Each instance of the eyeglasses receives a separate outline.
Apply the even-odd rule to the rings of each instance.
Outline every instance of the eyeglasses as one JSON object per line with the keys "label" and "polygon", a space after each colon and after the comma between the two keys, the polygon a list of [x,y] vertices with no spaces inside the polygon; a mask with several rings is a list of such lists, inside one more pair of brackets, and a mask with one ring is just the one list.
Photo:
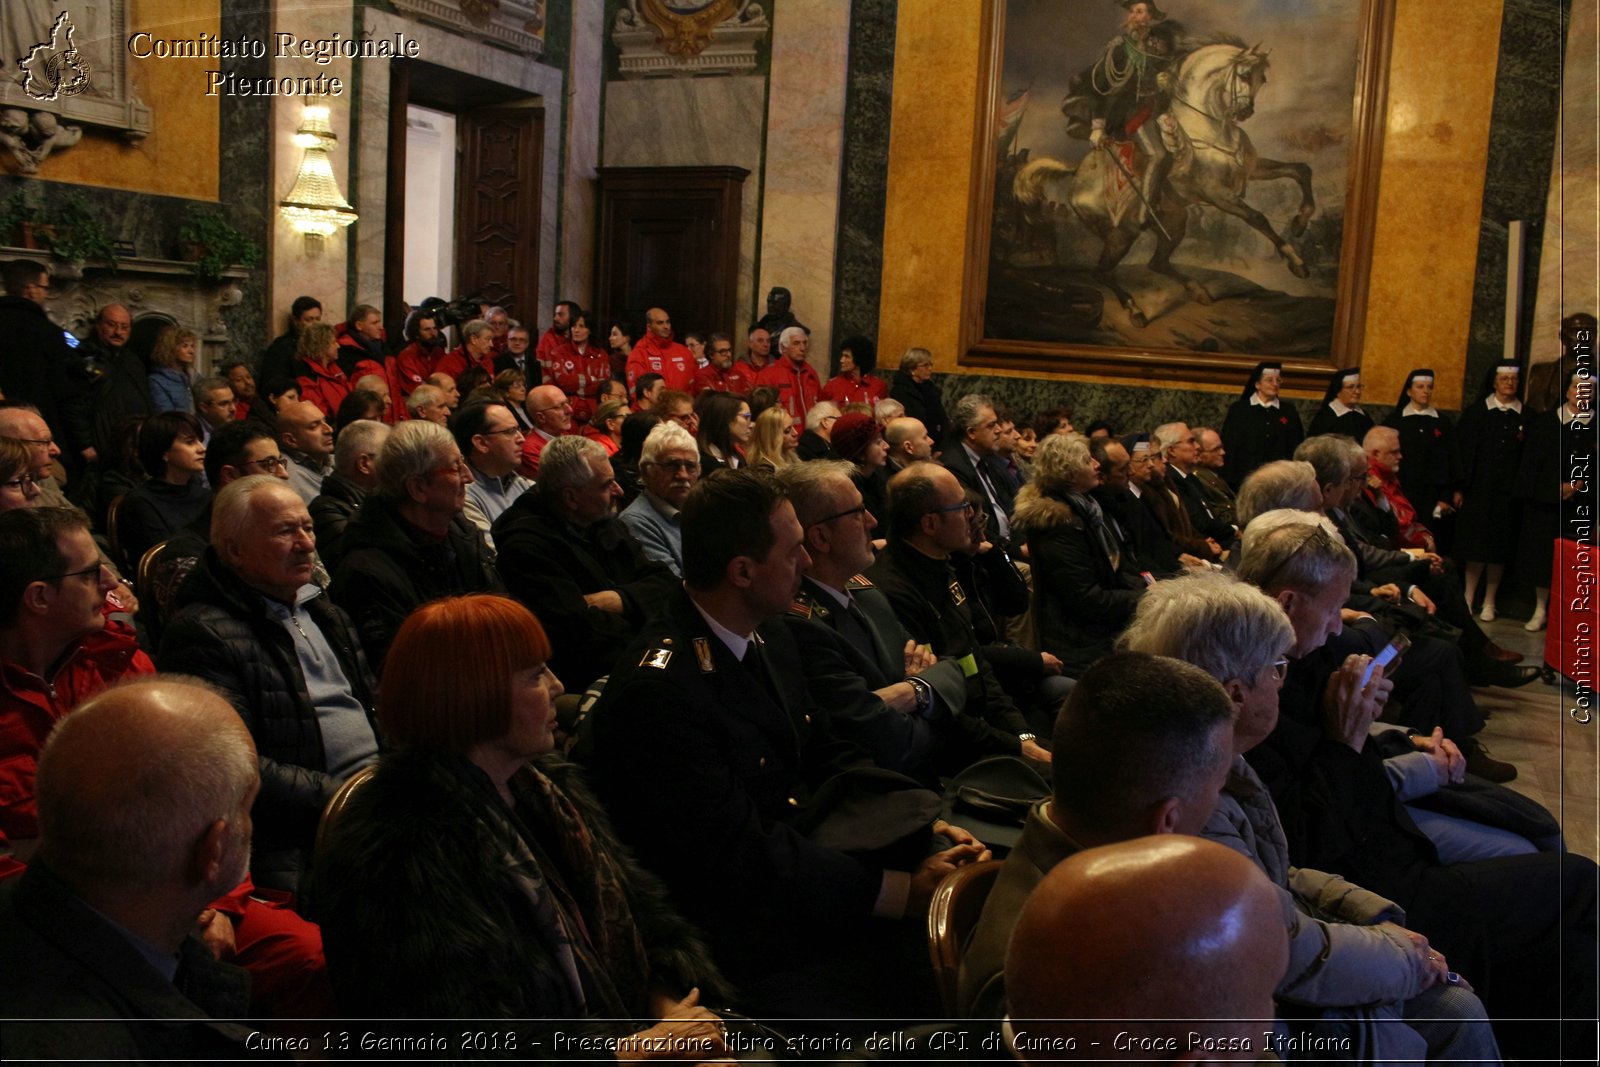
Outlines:
{"label": "eyeglasses", "polygon": [[739,412],[736,417],[742,420],[749,421],[753,420],[755,416],[749,412]]}
{"label": "eyeglasses", "polygon": [[48,475],[25,475],[16,479],[0,483],[0,487],[20,491],[25,491],[26,487],[31,485],[36,488],[42,488],[45,483],[50,480]]}
{"label": "eyeglasses", "polygon": [[859,515],[864,515],[869,510],[864,502],[862,505],[830,515],[816,521],[813,525],[820,525],[832,522],[842,518]]}
{"label": "eyeglasses", "polygon": [[288,471],[289,462],[287,458],[280,456],[274,456],[246,462],[240,465],[240,469],[247,469],[253,467],[259,467],[271,471]]}
{"label": "eyeglasses", "polygon": [[43,447],[48,447],[55,444],[53,436],[48,436],[41,439],[17,438],[12,438],[25,444]]}
{"label": "eyeglasses", "polygon": [[818,421],[822,425],[829,425],[838,420],[841,416],[824,416]]}
{"label": "eyeglasses", "polygon": [[70,578],[93,576],[98,580],[101,571],[110,567],[104,560],[97,560],[94,564],[81,570],[50,576],[43,580],[57,582]]}
{"label": "eyeglasses", "polygon": [[958,512],[969,512],[974,510],[973,505],[969,502],[964,500],[958,503],[931,508],[924,514],[944,514]]}
{"label": "eyeglasses", "polygon": [[513,425],[513,426],[496,430],[482,432],[481,436],[492,436],[514,434],[522,433],[520,427]]}
{"label": "eyeglasses", "polygon": [[650,465],[669,472],[686,472],[691,473],[699,471],[700,465],[698,461],[690,460],[660,460],[651,461]]}
{"label": "eyeglasses", "polygon": [[429,472],[433,476],[452,474],[464,476],[467,474],[470,468],[465,461],[459,459],[451,466],[438,468]]}
{"label": "eyeglasses", "polygon": [[1282,683],[1286,678],[1289,662],[1288,658],[1279,658],[1269,665],[1277,680]]}

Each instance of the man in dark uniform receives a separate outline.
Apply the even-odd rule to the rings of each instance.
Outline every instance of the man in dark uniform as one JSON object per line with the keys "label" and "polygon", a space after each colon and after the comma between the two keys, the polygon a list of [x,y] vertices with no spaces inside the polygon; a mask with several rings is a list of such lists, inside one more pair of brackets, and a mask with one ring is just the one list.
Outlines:
{"label": "man in dark uniform", "polygon": [[968,718],[973,724],[967,755],[968,761],[986,755],[1013,755],[1046,762],[1051,758],[1028,727],[1025,718],[1000,684],[976,639],[966,598],[950,562],[951,553],[969,546],[971,537],[967,520],[970,508],[962,485],[951,472],[933,463],[914,463],[890,481],[889,546],[867,574],[889,599],[902,625],[916,642],[929,645],[934,654],[956,660],[966,677]]}
{"label": "man in dark uniform", "polygon": [[[809,560],[795,511],[768,476],[744,470],[720,470],[697,483],[682,508],[684,587],[622,655],[592,715],[592,780],[623,838],[665,882],[682,913],[707,931],[718,962],[742,991],[748,1011],[772,1016],[858,1018],[927,1013],[925,937],[897,920],[920,917],[940,879],[986,852],[969,835],[951,830],[956,846],[928,855],[939,798],[900,775],[866,767],[858,749],[834,741],[825,714],[806,698],[802,657],[778,617],[792,604]],[[856,767],[876,787],[841,798],[839,770]]]}
{"label": "man in dark uniform", "polygon": [[946,721],[966,706],[965,680],[955,660],[941,660],[909,638],[887,598],[863,574],[875,557],[871,534],[878,524],[852,480],[853,464],[823,460],[786,467],[778,478],[801,523],[812,563],[784,620],[806,663],[805,680],[814,705],[829,709],[836,732],[862,746],[879,765],[930,781],[930,756],[937,740],[954,741]]}

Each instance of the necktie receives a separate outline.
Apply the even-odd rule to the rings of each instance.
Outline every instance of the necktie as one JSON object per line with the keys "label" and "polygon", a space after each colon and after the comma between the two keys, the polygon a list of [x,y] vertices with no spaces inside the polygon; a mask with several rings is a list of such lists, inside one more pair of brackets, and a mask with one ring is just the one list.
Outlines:
{"label": "necktie", "polygon": [[1009,543],[1009,519],[999,502],[982,457],[973,464],[992,507],[996,519],[1000,540]]}

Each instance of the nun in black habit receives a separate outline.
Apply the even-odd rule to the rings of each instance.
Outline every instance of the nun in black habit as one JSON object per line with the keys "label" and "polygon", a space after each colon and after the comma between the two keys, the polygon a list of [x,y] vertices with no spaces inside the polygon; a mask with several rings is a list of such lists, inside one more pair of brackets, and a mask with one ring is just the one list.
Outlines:
{"label": "nun in black habit", "polygon": [[[1594,392],[1593,378],[1586,369],[1568,375],[1564,401],[1559,407],[1530,416],[1514,494],[1523,506],[1518,561],[1535,587],[1535,610],[1523,629],[1536,632],[1546,627],[1556,539],[1562,535],[1561,518],[1564,509],[1568,515],[1594,516],[1594,488],[1592,478],[1574,478],[1575,471],[1586,473],[1593,460],[1594,429],[1591,415]],[[1588,456],[1588,461],[1574,461],[1577,456]]]}
{"label": "nun in black habit", "polygon": [[1406,496],[1417,509],[1419,518],[1433,532],[1442,552],[1448,553],[1454,542],[1454,516],[1462,501],[1462,476],[1455,423],[1432,404],[1435,376],[1431,368],[1417,368],[1408,374],[1395,408],[1383,423],[1399,432],[1402,455],[1399,478]]}
{"label": "nun in black habit", "polygon": [[1332,375],[1321,406],[1311,422],[1309,436],[1328,434],[1342,434],[1350,436],[1358,443],[1364,443],[1365,434],[1374,426],[1372,418],[1359,406],[1362,393],[1360,369],[1355,366],[1337,371]]}
{"label": "nun in black habit", "polygon": [[1473,603],[1480,578],[1486,578],[1480,620],[1488,622],[1497,618],[1496,597],[1504,570],[1515,551],[1521,512],[1513,498],[1524,439],[1524,418],[1520,392],[1522,380],[1520,364],[1502,361],[1490,369],[1479,397],[1464,409],[1459,426],[1460,453],[1464,483],[1463,502],[1457,521],[1454,555],[1463,562],[1464,590],[1469,608]]}
{"label": "nun in black habit", "polygon": [[1281,363],[1265,361],[1258,364],[1237,400],[1228,409],[1221,434],[1226,451],[1223,475],[1236,490],[1248,474],[1267,462],[1292,458],[1294,452],[1305,436],[1300,418],[1291,401],[1280,399]]}

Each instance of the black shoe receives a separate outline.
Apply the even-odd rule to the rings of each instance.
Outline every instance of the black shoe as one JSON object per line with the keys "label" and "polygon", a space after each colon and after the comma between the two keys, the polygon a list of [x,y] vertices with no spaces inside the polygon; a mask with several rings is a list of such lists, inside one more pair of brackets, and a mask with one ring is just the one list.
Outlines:
{"label": "black shoe", "polygon": [[1492,758],[1485,747],[1475,739],[1468,738],[1460,746],[1465,756],[1467,772],[1495,783],[1504,783],[1514,780],[1519,773],[1513,764]]}
{"label": "black shoe", "polygon": [[1479,662],[1469,676],[1470,684],[1477,686],[1495,686],[1507,688],[1517,688],[1528,684],[1540,677],[1542,671],[1538,667],[1516,665],[1486,658]]}

